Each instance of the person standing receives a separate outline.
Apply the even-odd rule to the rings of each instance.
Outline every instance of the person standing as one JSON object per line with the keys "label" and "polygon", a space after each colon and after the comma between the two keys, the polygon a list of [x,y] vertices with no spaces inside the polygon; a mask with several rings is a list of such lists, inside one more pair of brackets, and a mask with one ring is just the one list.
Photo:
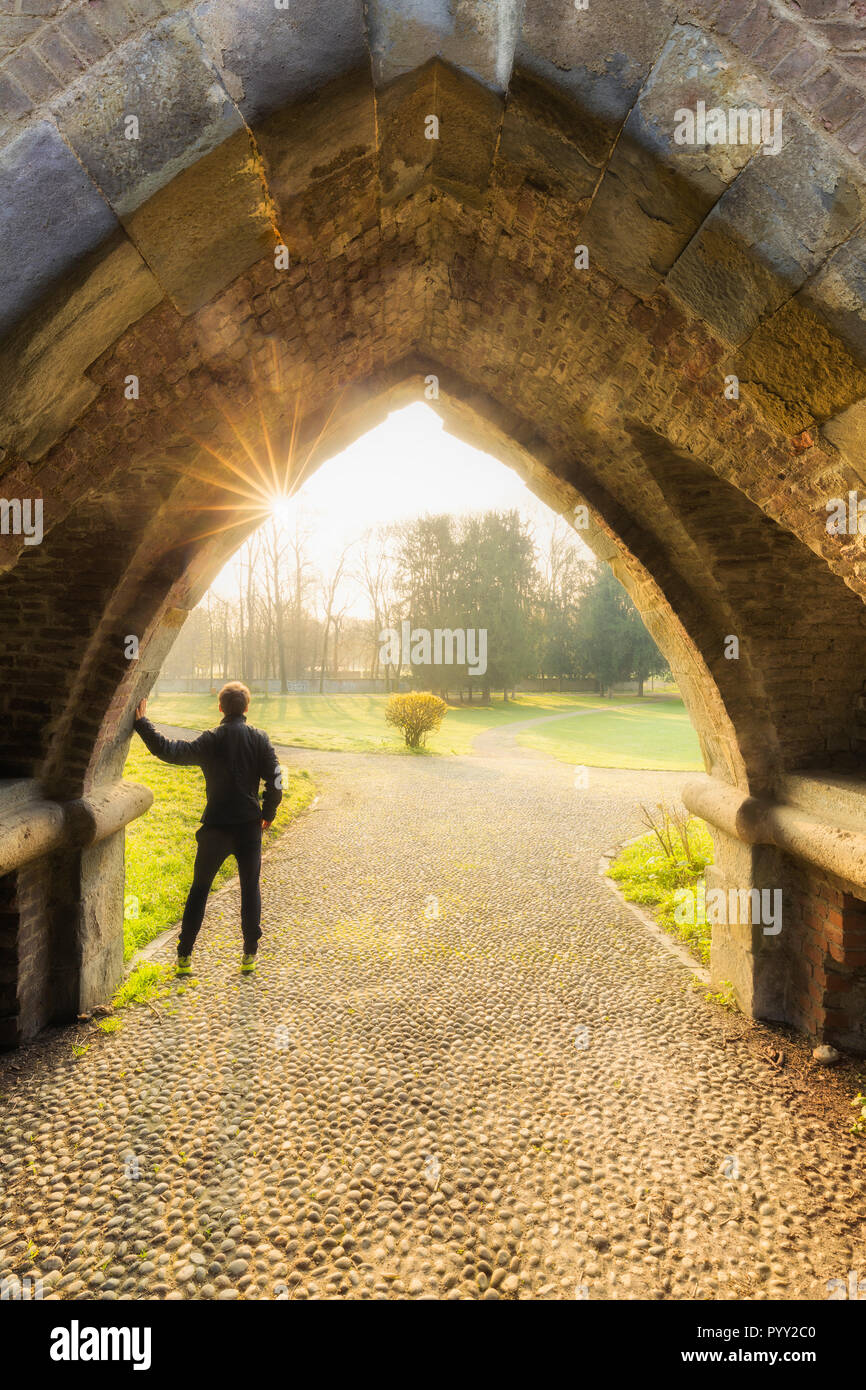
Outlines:
{"label": "person standing", "polygon": [[[262,833],[270,827],[282,798],[281,768],[268,734],[247,724],[246,716],[251,697],[249,689],[241,682],[228,682],[219,693],[219,708],[222,718],[218,726],[191,740],[170,740],[158,732],[146,715],[147,699],[137,705],[134,727],[150,752],[164,762],[181,766],[199,766],[205,775],[206,804],[196,836],[197,845],[192,882],[184,909],[177,949],[177,975],[192,974],[191,954],[203,921],[207,898],[216,873],[229,855],[236,857],[240,879],[243,950],[241,972],[248,975],[255,970],[258,945],[261,935],[261,905],[260,882]],[[259,801],[261,781],[265,783],[263,799]]]}

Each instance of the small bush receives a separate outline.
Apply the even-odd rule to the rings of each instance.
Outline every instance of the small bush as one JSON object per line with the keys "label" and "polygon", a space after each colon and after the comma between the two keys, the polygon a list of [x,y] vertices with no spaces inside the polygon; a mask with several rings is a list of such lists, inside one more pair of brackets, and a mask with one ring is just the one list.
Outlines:
{"label": "small bush", "polygon": [[407,747],[415,749],[422,746],[428,733],[439,729],[448,707],[444,701],[431,693],[412,692],[391,695],[386,706],[385,718],[387,723],[392,725],[403,733]]}

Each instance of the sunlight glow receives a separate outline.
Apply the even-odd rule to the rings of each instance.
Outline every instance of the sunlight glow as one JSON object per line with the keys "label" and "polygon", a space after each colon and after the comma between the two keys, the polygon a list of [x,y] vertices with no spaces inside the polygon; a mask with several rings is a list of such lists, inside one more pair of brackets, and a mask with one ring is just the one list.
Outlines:
{"label": "sunlight glow", "polygon": [[[287,473],[288,486],[283,487],[279,462],[267,486],[262,485],[258,516],[262,524],[272,518],[280,532],[302,534],[313,572],[330,574],[348,546],[348,569],[356,566],[364,534],[423,515],[444,512],[461,515],[492,509],[516,509],[531,522],[536,541],[543,550],[556,519],[554,513],[536,497],[510,467],[445,430],[441,417],[422,401],[398,409],[354,443],[311,471],[305,458]],[[239,590],[241,557],[238,553],[228,561],[212,587],[218,596],[234,598]],[[366,612],[362,597],[348,598],[349,612]]]}
{"label": "sunlight glow", "polygon": [[275,494],[270,501],[270,515],[278,527],[282,528],[287,526],[295,514],[295,507],[293,498],[286,494]]}

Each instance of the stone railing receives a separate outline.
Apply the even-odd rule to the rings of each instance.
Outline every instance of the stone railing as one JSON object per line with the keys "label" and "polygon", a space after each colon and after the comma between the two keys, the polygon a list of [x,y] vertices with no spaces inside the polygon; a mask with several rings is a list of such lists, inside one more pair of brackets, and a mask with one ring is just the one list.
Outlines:
{"label": "stone railing", "polygon": [[103,840],[146,812],[153,803],[153,792],[137,783],[122,781],[99,788],[82,798],[67,802],[58,802],[44,798],[33,780],[0,783],[0,876],[58,849],[86,848]]}
{"label": "stone railing", "polygon": [[732,838],[749,845],[771,845],[844,881],[860,896],[866,895],[866,794],[866,781],[849,777],[790,774],[780,780],[777,801],[754,798],[717,778],[703,777],[688,783],[683,790],[683,800],[690,811]]}

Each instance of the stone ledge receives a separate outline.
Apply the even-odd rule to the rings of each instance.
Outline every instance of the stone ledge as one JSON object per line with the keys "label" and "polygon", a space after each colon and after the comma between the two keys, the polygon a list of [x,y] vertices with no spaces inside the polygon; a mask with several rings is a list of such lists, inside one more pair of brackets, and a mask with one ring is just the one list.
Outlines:
{"label": "stone ledge", "polygon": [[64,803],[41,799],[33,782],[13,782],[0,785],[0,874],[4,874],[60,848],[82,848],[101,842],[146,812],[153,802],[153,792],[137,783],[122,781],[96,790],[86,797]]}
{"label": "stone ledge", "polygon": [[781,795],[798,799],[772,801],[755,798],[716,778],[701,777],[685,785],[682,795],[686,808],[736,840],[751,845],[771,845],[842,880],[858,898],[866,895],[866,834],[858,828],[866,824],[866,784],[857,778],[790,774],[779,782]]}

